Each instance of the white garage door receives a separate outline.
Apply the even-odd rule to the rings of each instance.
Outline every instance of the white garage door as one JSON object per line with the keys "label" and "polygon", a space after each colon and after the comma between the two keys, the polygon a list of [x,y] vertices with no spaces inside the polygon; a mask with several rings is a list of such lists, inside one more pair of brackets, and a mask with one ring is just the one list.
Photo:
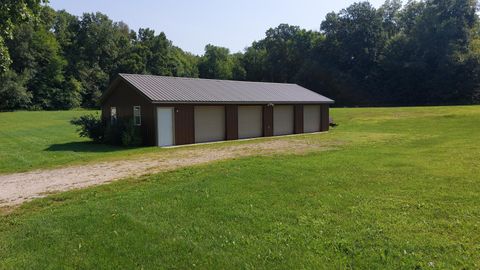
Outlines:
{"label": "white garage door", "polygon": [[307,133],[319,132],[320,130],[320,113],[321,115],[320,109],[320,105],[305,105],[304,108],[304,132]]}
{"label": "white garage door", "polygon": [[262,106],[238,106],[238,136],[240,139],[249,138],[261,137],[263,135],[262,126],[263,120]]}
{"label": "white garage door", "polygon": [[221,141],[225,139],[225,115],[224,106],[195,106],[194,111],[195,138],[196,143],[204,142]]}
{"label": "white garage door", "polygon": [[280,135],[284,135],[293,134],[294,132],[294,107],[290,105],[277,105],[275,106],[274,107],[274,125],[273,127],[275,136]]}

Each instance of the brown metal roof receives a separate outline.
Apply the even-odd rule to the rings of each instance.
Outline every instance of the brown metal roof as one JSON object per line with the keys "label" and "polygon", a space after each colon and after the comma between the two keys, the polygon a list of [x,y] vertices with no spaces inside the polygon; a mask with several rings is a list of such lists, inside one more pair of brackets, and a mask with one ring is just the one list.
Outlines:
{"label": "brown metal roof", "polygon": [[235,81],[191,78],[172,77],[148,75],[128,74],[120,74],[118,75],[141,92],[154,103],[244,103],[248,104],[261,103],[334,103],[332,100],[300,86],[295,84]]}

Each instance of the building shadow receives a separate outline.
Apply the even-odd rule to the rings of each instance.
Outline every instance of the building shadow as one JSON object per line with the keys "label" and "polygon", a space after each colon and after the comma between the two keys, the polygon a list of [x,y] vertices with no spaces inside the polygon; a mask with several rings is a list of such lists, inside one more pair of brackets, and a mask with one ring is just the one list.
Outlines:
{"label": "building shadow", "polygon": [[93,153],[98,152],[98,153],[105,152],[114,152],[129,149],[124,147],[118,146],[114,146],[102,144],[98,144],[87,141],[83,142],[71,142],[60,144],[53,144],[48,147],[43,151],[60,152],[89,152]]}

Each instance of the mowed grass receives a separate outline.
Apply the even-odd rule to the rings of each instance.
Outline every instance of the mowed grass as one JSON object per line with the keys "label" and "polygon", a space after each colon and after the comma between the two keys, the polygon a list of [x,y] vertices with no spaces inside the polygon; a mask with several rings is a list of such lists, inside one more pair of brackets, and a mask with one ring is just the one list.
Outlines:
{"label": "mowed grass", "polygon": [[89,162],[100,158],[117,157],[123,157],[136,154],[155,151],[154,147],[133,149],[93,144],[85,138],[80,138],[76,132],[76,127],[68,123],[72,118],[91,113],[99,113],[98,111],[76,110],[73,111],[41,111],[29,112],[25,111],[15,112],[0,112],[0,174],[7,173],[25,171],[41,168],[57,167],[68,164]]}
{"label": "mowed grass", "polygon": [[[75,165],[92,163],[101,161],[120,160],[139,158],[157,158],[169,152],[178,151],[171,148],[147,147],[130,147],[114,146],[92,143],[89,139],[79,137],[75,127],[69,123],[73,118],[88,114],[99,114],[99,111],[91,110],[74,110],[70,111],[34,111],[0,112],[0,175],[4,174],[28,171],[39,169],[47,169]],[[206,149],[214,151],[218,148],[228,145],[248,144],[248,141],[228,142],[187,146],[183,146],[182,149]],[[257,138],[258,142],[275,140],[277,138]],[[284,138],[289,141],[296,138]],[[303,136],[308,140],[310,135]]]}
{"label": "mowed grass", "polygon": [[31,202],[0,216],[0,269],[154,269],[158,268],[241,269],[299,269],[476,269],[480,268],[480,123],[480,107],[462,107],[333,109],[332,114],[340,126],[327,134],[307,135],[304,139],[336,142],[335,150],[299,155],[284,155],[244,158],[184,169],[77,191],[66,192]]}

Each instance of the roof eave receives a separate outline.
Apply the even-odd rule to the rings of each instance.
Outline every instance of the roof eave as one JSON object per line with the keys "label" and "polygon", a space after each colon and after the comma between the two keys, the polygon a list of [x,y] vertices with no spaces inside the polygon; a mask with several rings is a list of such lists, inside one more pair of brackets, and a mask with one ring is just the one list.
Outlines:
{"label": "roof eave", "polygon": [[245,105],[252,105],[283,104],[334,104],[334,103],[333,99],[332,101],[153,101],[152,103],[157,105],[162,104],[219,104],[217,105],[225,104],[229,104],[236,105],[234,104]]}

